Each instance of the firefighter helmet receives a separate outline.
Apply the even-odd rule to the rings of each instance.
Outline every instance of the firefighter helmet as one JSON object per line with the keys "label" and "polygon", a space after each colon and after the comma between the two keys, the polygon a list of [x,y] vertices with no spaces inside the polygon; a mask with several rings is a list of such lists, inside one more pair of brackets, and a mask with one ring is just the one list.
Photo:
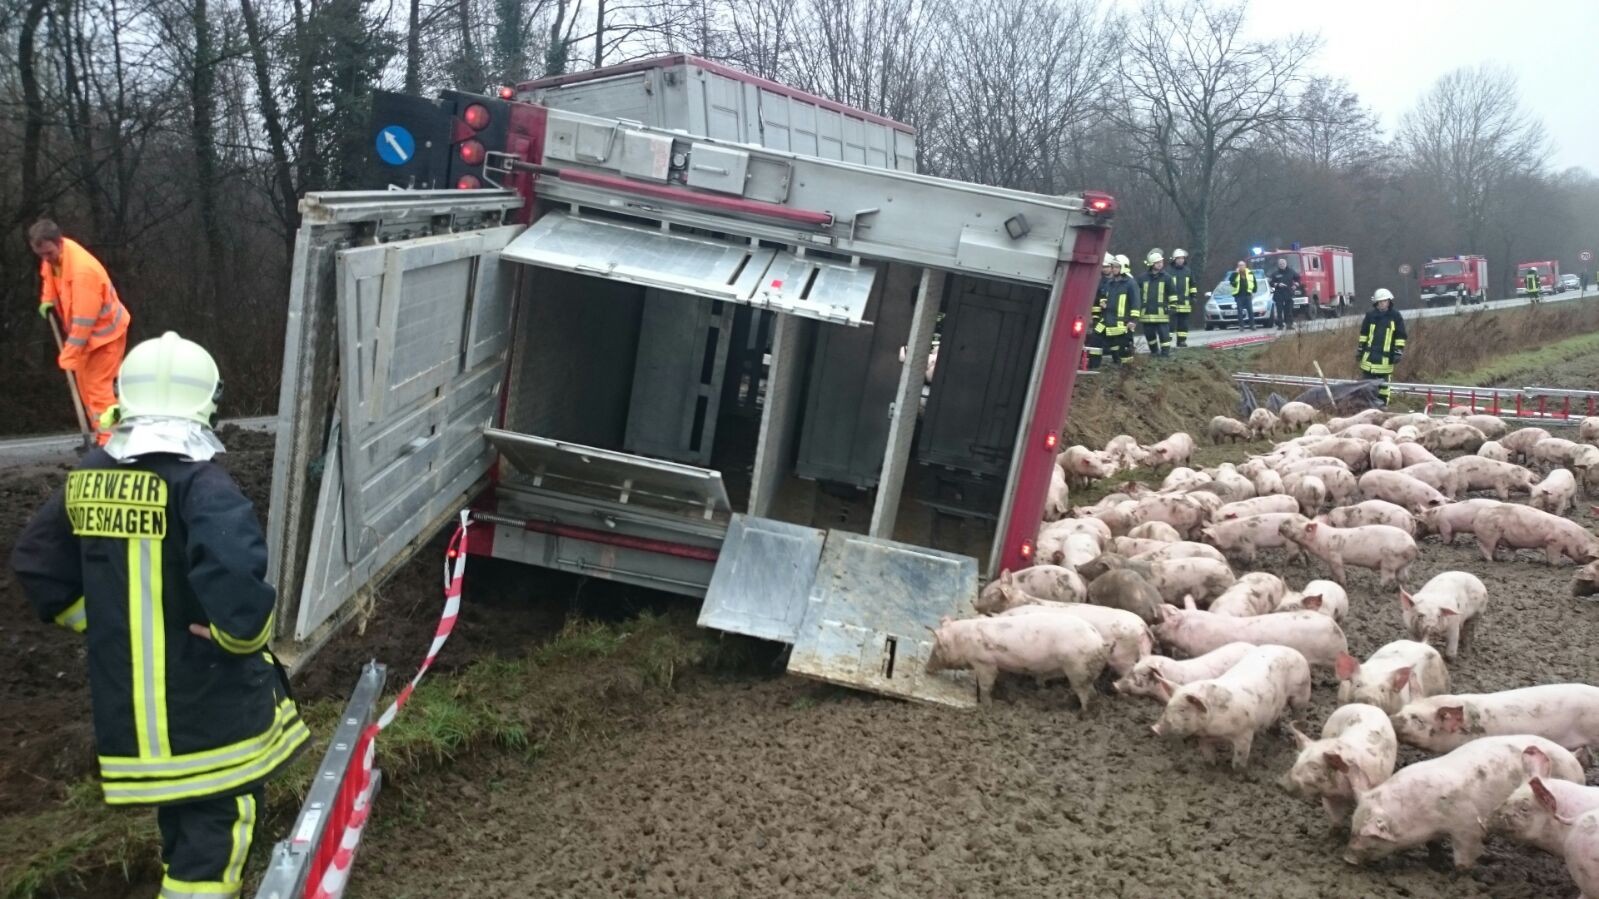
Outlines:
{"label": "firefighter helmet", "polygon": [[1107,267],[1118,265],[1115,256],[1107,252],[1104,256],[1102,266]]}
{"label": "firefighter helmet", "polygon": [[1173,260],[1186,259],[1188,255],[1185,250],[1181,248],[1177,248],[1172,252],[1171,257]]}
{"label": "firefighter helmet", "polygon": [[1392,292],[1385,288],[1381,288],[1375,291],[1372,300],[1373,303],[1387,301],[1391,302],[1394,298]]}
{"label": "firefighter helmet", "polygon": [[115,386],[122,420],[146,416],[182,419],[213,427],[217,403],[221,398],[222,384],[216,363],[204,348],[170,331],[160,337],[142,342],[129,351],[118,373]]}
{"label": "firefighter helmet", "polygon": [[1158,262],[1162,262],[1164,257],[1158,247],[1149,251],[1145,259],[1146,264],[1151,266]]}
{"label": "firefighter helmet", "polygon": [[1123,268],[1124,270],[1130,268],[1130,261],[1127,256],[1120,254],[1116,255],[1117,264]]}

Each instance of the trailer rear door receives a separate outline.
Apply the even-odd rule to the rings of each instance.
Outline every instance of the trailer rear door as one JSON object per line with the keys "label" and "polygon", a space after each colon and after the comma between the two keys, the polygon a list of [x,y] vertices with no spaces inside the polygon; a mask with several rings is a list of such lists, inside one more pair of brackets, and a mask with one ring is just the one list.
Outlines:
{"label": "trailer rear door", "polygon": [[269,528],[270,577],[281,593],[279,620],[299,647],[315,643],[365,586],[385,576],[462,507],[487,472],[494,455],[483,434],[496,412],[509,346],[514,268],[500,260],[500,251],[524,228],[500,223],[518,201],[509,192],[451,192],[311,194],[297,244]]}

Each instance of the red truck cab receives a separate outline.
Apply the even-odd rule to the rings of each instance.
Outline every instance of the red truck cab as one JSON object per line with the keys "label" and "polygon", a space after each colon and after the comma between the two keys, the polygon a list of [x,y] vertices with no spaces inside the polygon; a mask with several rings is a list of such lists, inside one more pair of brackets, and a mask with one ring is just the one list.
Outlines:
{"label": "red truck cab", "polygon": [[1435,258],[1424,265],[1420,282],[1420,297],[1424,304],[1431,305],[1453,302],[1480,303],[1485,301],[1488,281],[1487,259],[1479,255]]}
{"label": "red truck cab", "polygon": [[1279,258],[1287,260],[1289,269],[1298,274],[1302,285],[1301,290],[1294,298],[1295,311],[1308,316],[1314,311],[1326,316],[1339,315],[1355,298],[1352,252],[1347,247],[1332,245],[1318,245],[1291,249],[1279,249],[1258,253],[1250,257],[1250,267],[1264,271],[1264,277],[1269,279],[1276,270]]}

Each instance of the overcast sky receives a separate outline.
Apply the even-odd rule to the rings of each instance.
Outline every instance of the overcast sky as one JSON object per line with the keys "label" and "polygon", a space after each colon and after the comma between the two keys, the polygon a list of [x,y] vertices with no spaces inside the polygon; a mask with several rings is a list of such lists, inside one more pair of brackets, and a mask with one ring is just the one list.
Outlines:
{"label": "overcast sky", "polygon": [[1251,36],[1262,37],[1296,31],[1320,32],[1324,43],[1315,69],[1347,80],[1354,91],[1381,117],[1385,135],[1392,137],[1401,117],[1439,77],[1458,66],[1489,61],[1507,66],[1517,75],[1524,103],[1541,118],[1556,147],[1551,163],[1557,170],[1578,164],[1599,175],[1599,0],[1269,0],[1252,0],[1247,20]]}

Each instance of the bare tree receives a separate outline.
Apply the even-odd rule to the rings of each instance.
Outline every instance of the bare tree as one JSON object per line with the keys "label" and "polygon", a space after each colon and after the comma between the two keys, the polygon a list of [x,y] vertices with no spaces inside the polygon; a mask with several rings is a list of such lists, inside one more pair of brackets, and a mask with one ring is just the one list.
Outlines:
{"label": "bare tree", "polygon": [[1132,139],[1134,152],[1125,163],[1169,199],[1195,256],[1195,268],[1201,268],[1210,245],[1212,220],[1219,205],[1232,197],[1240,170],[1230,163],[1244,150],[1293,115],[1294,96],[1305,80],[1304,62],[1317,46],[1316,38],[1294,33],[1270,42],[1249,41],[1242,35],[1246,4],[1225,5],[1211,0],[1149,0],[1129,27],[1121,49],[1115,98],[1109,109],[1111,120]]}
{"label": "bare tree", "polygon": [[1416,170],[1432,180],[1448,200],[1461,237],[1469,251],[1479,250],[1495,197],[1510,179],[1540,171],[1547,162],[1551,149],[1541,122],[1521,105],[1516,78],[1508,69],[1484,65],[1458,69],[1442,77],[1403,120],[1399,137]]}

